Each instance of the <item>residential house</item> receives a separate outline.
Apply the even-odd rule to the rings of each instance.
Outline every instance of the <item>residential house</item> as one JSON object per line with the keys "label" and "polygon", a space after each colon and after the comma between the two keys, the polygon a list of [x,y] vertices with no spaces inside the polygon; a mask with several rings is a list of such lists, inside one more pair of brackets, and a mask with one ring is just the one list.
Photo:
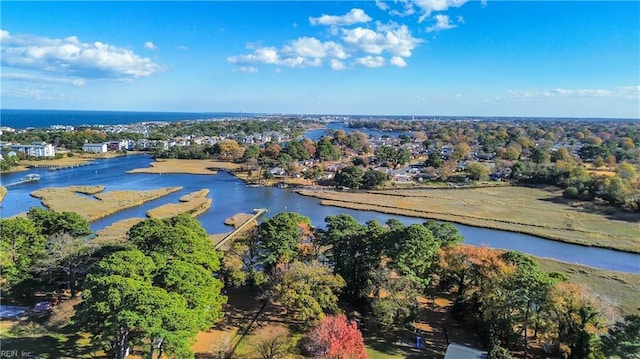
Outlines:
{"label": "residential house", "polygon": [[106,153],[108,150],[108,143],[85,143],[82,148],[83,153],[84,152],[95,153]]}

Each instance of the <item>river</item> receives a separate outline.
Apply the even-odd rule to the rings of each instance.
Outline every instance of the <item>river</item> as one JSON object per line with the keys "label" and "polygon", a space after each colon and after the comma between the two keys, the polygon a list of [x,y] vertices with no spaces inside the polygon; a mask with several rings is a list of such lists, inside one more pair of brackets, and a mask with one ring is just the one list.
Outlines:
{"label": "river", "polygon": [[[374,219],[382,223],[391,218],[397,218],[406,224],[423,223],[423,219],[323,206],[318,199],[298,195],[289,189],[248,186],[227,172],[221,172],[216,175],[158,174],[125,174],[130,169],[148,167],[152,159],[145,155],[131,155],[112,159],[98,160],[93,165],[58,171],[36,169],[21,173],[1,174],[0,181],[4,184],[15,182],[28,173],[40,174],[41,181],[10,187],[0,209],[0,217],[5,218],[24,212],[34,206],[42,206],[39,200],[30,196],[31,192],[39,188],[78,185],[105,185],[106,191],[121,190],[147,190],[162,187],[182,186],[183,190],[134,208],[128,209],[92,223],[92,229],[96,231],[119,220],[132,217],[144,217],[147,210],[166,203],[176,202],[185,194],[205,188],[210,190],[208,197],[213,199],[213,207],[198,218],[209,233],[229,232],[232,228],[223,224],[224,220],[234,214],[242,212],[249,213],[255,208],[268,208],[267,218],[283,211],[295,211],[309,217],[316,227],[323,227],[325,216],[343,213],[349,214],[362,223]],[[538,257],[545,257],[572,263],[577,263],[593,267],[640,274],[640,255],[599,248],[588,247],[553,241],[529,235],[455,224],[468,244],[522,251]]]}

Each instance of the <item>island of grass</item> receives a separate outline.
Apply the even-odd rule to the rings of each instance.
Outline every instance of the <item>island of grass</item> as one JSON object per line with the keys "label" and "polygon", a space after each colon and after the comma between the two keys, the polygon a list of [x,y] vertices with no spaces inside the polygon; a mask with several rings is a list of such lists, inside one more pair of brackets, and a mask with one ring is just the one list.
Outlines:
{"label": "island of grass", "polygon": [[142,204],[165,196],[178,191],[182,190],[182,187],[168,187],[152,190],[141,191],[123,190],[104,192],[105,186],[70,186],[68,187],[51,187],[38,190],[31,193],[31,196],[41,199],[43,205],[48,208],[60,212],[75,212],[90,222],[106,217],[122,210],[138,206]]}
{"label": "island of grass", "polygon": [[152,167],[134,169],[126,172],[130,174],[140,173],[149,174],[183,174],[206,175],[216,175],[216,169],[226,169],[220,166],[221,163],[227,166],[234,165],[228,169],[235,169],[238,165],[227,162],[219,162],[208,160],[169,159],[159,159],[149,165]]}
{"label": "island of grass", "polygon": [[596,207],[588,207],[579,203],[568,203],[562,198],[561,191],[556,188],[536,188],[508,186],[460,189],[427,189],[385,190],[362,192],[347,192],[304,190],[298,190],[297,193],[321,199],[321,204],[352,209],[373,211],[392,214],[445,221],[474,226],[528,234],[554,240],[582,245],[606,248],[640,254],[640,241],[639,230],[640,214],[619,211],[607,213]]}
{"label": "island of grass", "polygon": [[183,196],[179,199],[180,203],[170,203],[152,209],[146,212],[147,217],[160,219],[172,217],[182,213],[186,213],[194,217],[196,217],[210,209],[213,202],[211,198],[206,198],[209,192],[208,188],[200,190]]}
{"label": "island of grass", "polygon": [[6,195],[7,191],[6,187],[2,186],[0,186],[0,201],[1,203]]}

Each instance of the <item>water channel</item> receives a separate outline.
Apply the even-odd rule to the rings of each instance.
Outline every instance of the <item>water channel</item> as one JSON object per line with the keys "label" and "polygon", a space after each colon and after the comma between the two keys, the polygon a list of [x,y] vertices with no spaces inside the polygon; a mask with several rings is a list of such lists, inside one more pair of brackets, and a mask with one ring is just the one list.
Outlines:
{"label": "water channel", "polygon": [[[247,186],[241,181],[224,171],[216,175],[158,174],[125,174],[130,169],[148,167],[152,159],[145,155],[132,155],[117,158],[95,161],[94,165],[56,171],[36,169],[21,173],[3,174],[0,178],[1,183],[13,183],[29,173],[40,174],[41,181],[10,187],[4,200],[0,205],[0,217],[5,218],[24,212],[34,206],[42,206],[39,200],[30,196],[31,192],[39,188],[78,185],[105,185],[106,191],[121,190],[147,190],[162,187],[182,186],[181,191],[131,209],[124,210],[106,218],[92,223],[92,230],[97,231],[119,220],[132,217],[144,217],[147,210],[166,203],[174,203],[185,194],[205,188],[210,190],[208,197],[213,199],[213,207],[198,218],[209,233],[229,232],[231,228],[223,223],[226,218],[240,212],[249,213],[255,208],[268,208],[267,218],[283,211],[295,211],[309,217],[316,227],[323,227],[325,216],[343,213],[349,214],[362,223],[375,218],[382,224],[391,218],[397,218],[406,224],[423,223],[423,219],[323,206],[318,199],[301,196],[288,189]],[[460,225],[456,225],[465,239],[465,243],[521,251],[535,256],[551,258],[566,262],[625,272],[640,273],[640,255],[598,248],[587,247],[558,242],[523,234]]]}

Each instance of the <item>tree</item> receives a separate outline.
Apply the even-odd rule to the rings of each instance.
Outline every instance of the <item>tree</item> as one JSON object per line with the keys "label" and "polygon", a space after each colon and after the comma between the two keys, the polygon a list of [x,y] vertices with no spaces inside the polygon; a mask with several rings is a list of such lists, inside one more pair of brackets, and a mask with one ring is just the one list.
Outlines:
{"label": "tree", "polygon": [[380,261],[384,239],[384,228],[376,221],[367,222],[366,226],[359,223],[352,217],[346,214],[332,215],[325,218],[326,230],[319,231],[318,238],[321,245],[330,246],[326,254],[333,264],[335,273],[340,274],[346,283],[344,293],[351,298],[359,299],[364,297],[370,271],[376,267]]}
{"label": "tree", "polygon": [[345,315],[340,315],[336,316],[327,316],[315,327],[308,333],[308,343],[306,347],[310,354],[316,357],[331,359],[365,359],[366,355],[364,347],[364,341],[361,332],[359,331],[355,322],[348,322]]}
{"label": "tree", "polygon": [[420,293],[420,288],[416,282],[411,280],[407,277],[393,271],[386,267],[380,267],[370,272],[369,284],[368,291],[373,298],[371,303],[373,314],[382,325],[389,327],[396,323],[403,323],[407,324],[413,321],[418,311],[418,303],[417,299]]}
{"label": "tree", "polygon": [[334,145],[331,142],[328,138],[323,138],[317,143],[316,158],[317,158],[323,161],[329,161],[338,160],[340,157],[340,152],[338,148]]}
{"label": "tree", "polygon": [[362,180],[362,187],[367,189],[374,188],[382,185],[386,182],[387,178],[386,174],[380,171],[374,170],[369,170],[364,173]]}
{"label": "tree", "polygon": [[471,163],[467,165],[466,170],[468,173],[471,179],[476,180],[486,180],[488,177],[488,172],[487,168],[483,165],[479,163]]}
{"label": "tree", "polygon": [[425,289],[429,283],[430,279],[429,273],[432,263],[436,257],[437,252],[440,246],[439,242],[435,239],[432,232],[423,225],[413,224],[398,231],[391,231],[389,235],[393,238],[389,251],[389,257],[393,259],[393,265],[398,268],[400,272],[419,287]]}
{"label": "tree", "polygon": [[58,234],[68,233],[71,237],[81,237],[86,236],[92,233],[89,222],[78,214],[73,212],[58,212],[33,206],[27,213],[27,217],[30,218],[39,229],[44,236],[52,236]]}
{"label": "tree", "polygon": [[555,340],[559,343],[558,351],[570,359],[587,358],[592,351],[592,342],[599,335],[604,333],[605,323],[604,318],[601,313],[602,303],[582,287],[570,283],[562,282],[554,285],[549,294],[549,300],[547,310],[552,327],[551,331]]}
{"label": "tree", "polygon": [[46,240],[44,236],[40,233],[39,229],[31,219],[22,217],[15,217],[8,219],[0,219],[0,264],[3,281],[2,286],[6,288],[10,288],[20,282],[30,277],[30,273],[32,268],[35,263],[45,252]]}
{"label": "tree", "polygon": [[464,238],[453,224],[449,222],[440,222],[433,220],[428,220],[422,224],[431,231],[437,241],[438,240],[440,242],[440,246],[447,246],[457,244],[463,242]]}
{"label": "tree", "polygon": [[293,312],[295,318],[303,321],[308,324],[323,317],[326,312],[334,312],[338,310],[337,303],[338,299],[337,294],[345,284],[344,280],[338,275],[332,274],[329,268],[315,261],[308,263],[296,261],[288,265],[283,264],[276,268],[276,272],[272,279],[272,291],[274,300],[280,303]]}
{"label": "tree", "polygon": [[254,349],[261,359],[277,359],[286,357],[289,347],[289,332],[287,328],[282,326],[263,326],[255,331],[250,342]]}
{"label": "tree", "polygon": [[94,248],[88,245],[84,238],[77,237],[75,238],[65,232],[51,236],[48,238],[44,255],[37,263],[37,271],[43,273],[54,274],[61,271],[66,281],[72,297],[75,298],[77,291],[77,280],[78,274],[84,272],[91,258]]}
{"label": "tree", "polygon": [[361,188],[363,181],[364,172],[362,168],[358,166],[350,166],[341,170],[335,177],[336,181],[339,185],[355,189]]}
{"label": "tree", "polygon": [[463,142],[459,143],[454,147],[453,158],[457,160],[467,159],[471,150],[471,148],[468,143]]}
{"label": "tree", "polygon": [[629,315],[624,317],[624,320],[620,322],[616,322],[615,325],[608,330],[608,334],[601,337],[603,353],[609,356],[616,356],[623,359],[636,359],[640,358],[640,315]]}
{"label": "tree", "polygon": [[149,219],[131,228],[128,234],[136,249],[116,252],[101,260],[87,278],[87,290],[83,295],[84,299],[77,308],[75,321],[93,335],[95,342],[105,349],[112,349],[116,358],[122,358],[130,344],[148,344],[150,358],[157,351],[183,358],[193,358],[189,343],[198,331],[210,327],[221,315],[222,306],[227,298],[221,295],[222,283],[213,276],[219,265],[218,256],[201,225],[190,216],[181,215],[161,220]]}
{"label": "tree", "polygon": [[436,169],[442,166],[443,162],[443,161],[440,157],[439,153],[436,151],[434,151],[430,153],[428,158],[425,162],[426,166],[430,166],[436,168]]}
{"label": "tree", "polygon": [[309,218],[294,212],[280,212],[275,216],[262,222],[259,227],[259,257],[267,272],[278,263],[290,263],[298,254],[298,244],[308,239],[308,233],[304,230],[311,227],[311,222]]}

